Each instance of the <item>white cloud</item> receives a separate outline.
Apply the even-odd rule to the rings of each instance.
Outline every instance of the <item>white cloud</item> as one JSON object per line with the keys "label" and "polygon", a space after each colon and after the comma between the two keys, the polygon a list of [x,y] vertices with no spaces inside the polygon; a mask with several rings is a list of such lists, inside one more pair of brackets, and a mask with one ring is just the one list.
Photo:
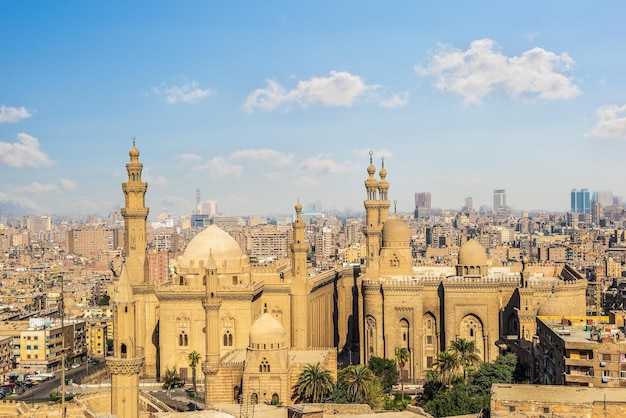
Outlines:
{"label": "white cloud", "polygon": [[152,90],[156,96],[163,96],[168,104],[182,103],[194,103],[199,101],[214,94],[214,91],[210,89],[203,89],[199,88],[198,84],[194,79],[179,86],[174,86],[170,87],[165,85],[161,87],[153,87]]}
{"label": "white cloud", "polygon": [[291,165],[295,155],[283,153],[267,148],[263,148],[261,149],[253,149],[239,150],[232,153],[231,152],[230,159],[234,160],[245,159],[253,159],[270,161],[269,162],[272,166],[281,167]]}
{"label": "white cloud", "polygon": [[202,159],[202,157],[196,154],[188,153],[189,154],[184,154],[180,156],[180,158],[186,161],[201,161]]}
{"label": "white cloud", "polygon": [[72,191],[76,189],[76,183],[68,179],[61,178],[58,183],[52,183],[42,184],[38,182],[34,182],[28,185],[19,188],[15,188],[15,191],[19,192],[35,194],[48,193],[59,193],[67,191]]}
{"label": "white cloud", "polygon": [[267,87],[255,90],[248,96],[242,108],[249,112],[259,109],[271,111],[284,104],[288,105],[294,103],[306,108],[310,105],[337,106],[350,107],[367,93],[375,91],[379,86],[366,84],[364,80],[359,76],[345,72],[331,71],[330,77],[313,77],[308,80],[300,81],[295,89],[287,90],[274,80],[266,80]]}
{"label": "white cloud", "polygon": [[500,88],[513,98],[537,98],[547,100],[568,100],[580,94],[580,90],[573,80],[562,73],[572,70],[574,62],[567,53],[556,54],[537,47],[524,52],[521,56],[507,57],[497,50],[495,42],[489,39],[473,40],[467,52],[442,45],[431,58],[427,66],[415,68],[418,74],[435,78],[435,85],[439,90],[446,91],[462,96],[465,102],[477,104],[481,103],[483,98],[492,93],[495,89]]}
{"label": "white cloud", "polygon": [[284,176],[283,173],[273,172],[269,173],[266,173],[264,176],[265,179],[269,181],[279,181],[283,180]]}
{"label": "white cloud", "polygon": [[26,166],[35,167],[39,167],[51,164],[46,154],[39,150],[39,143],[37,139],[25,133],[19,133],[17,136],[19,142],[15,143],[0,142],[0,165],[6,165],[12,167],[22,167]]}
{"label": "white cloud", "polygon": [[626,105],[619,106],[617,105],[606,105],[598,108],[595,112],[597,120],[595,126],[590,131],[586,133],[586,136],[591,136],[605,138],[615,138],[626,139]]}
{"label": "white cloud", "polygon": [[59,181],[59,185],[62,190],[71,191],[75,190],[77,186],[76,183],[68,179],[62,178]]}
{"label": "white cloud", "polygon": [[409,94],[406,92],[399,94],[393,94],[390,98],[380,101],[378,105],[385,108],[398,108],[406,106],[408,104],[408,100]]}
{"label": "white cloud", "polygon": [[20,121],[20,120],[29,118],[33,115],[24,107],[18,107],[20,108],[12,107],[8,107],[3,104],[0,108],[0,123],[11,123]]}
{"label": "white cloud", "polygon": [[147,169],[144,169],[144,180],[148,183],[154,185],[160,186],[164,186],[167,185],[168,181],[167,177],[161,176],[154,176],[149,168],[145,168]]}
{"label": "white cloud", "polygon": [[6,193],[0,192],[0,203],[2,203],[4,209],[10,211],[16,211],[22,209],[27,210],[33,212],[42,212],[42,208],[32,200],[12,193],[8,194]]}
{"label": "white cloud", "polygon": [[299,170],[312,174],[339,174],[354,169],[354,165],[350,163],[338,163],[330,159],[323,156],[316,156],[307,159],[298,166]]}
{"label": "white cloud", "polygon": [[313,187],[318,185],[318,181],[316,179],[309,177],[302,177],[300,178],[295,180],[294,183],[297,187],[304,188],[308,188]]}
{"label": "white cloud", "polygon": [[207,172],[214,177],[239,177],[243,170],[243,166],[233,165],[229,163],[222,157],[215,157],[203,165],[197,166],[193,171],[203,172]]}

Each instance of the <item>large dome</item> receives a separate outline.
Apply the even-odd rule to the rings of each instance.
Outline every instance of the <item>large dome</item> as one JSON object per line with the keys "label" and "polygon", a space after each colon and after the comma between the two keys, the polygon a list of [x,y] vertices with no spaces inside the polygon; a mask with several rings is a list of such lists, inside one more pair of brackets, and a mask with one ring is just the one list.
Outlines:
{"label": "large dome", "polygon": [[387,247],[390,244],[396,244],[395,246],[399,245],[397,244],[409,245],[410,241],[410,231],[408,226],[405,221],[394,215],[386,221],[384,225],[382,230],[382,234],[383,246]]}
{"label": "large dome", "polygon": [[250,348],[257,349],[276,349],[286,347],[286,335],[283,324],[266,311],[261,317],[254,322],[250,330],[249,336],[250,338]]}
{"label": "large dome", "polygon": [[469,266],[484,266],[488,264],[486,252],[484,248],[474,239],[470,239],[461,246],[458,255],[458,265]]}
{"label": "large dome", "polygon": [[199,266],[202,259],[207,266],[210,253],[215,261],[218,266],[223,266],[226,260],[226,265],[230,265],[234,263],[238,264],[240,259],[244,256],[237,242],[226,232],[214,225],[211,225],[194,237],[189,243],[184,253],[182,265],[189,268],[191,261],[194,261],[194,266]]}

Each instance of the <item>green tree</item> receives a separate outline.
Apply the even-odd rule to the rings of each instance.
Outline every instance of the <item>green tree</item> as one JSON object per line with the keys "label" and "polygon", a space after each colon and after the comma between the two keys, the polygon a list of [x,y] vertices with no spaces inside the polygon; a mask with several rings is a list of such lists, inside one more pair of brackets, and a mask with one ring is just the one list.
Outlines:
{"label": "green tree", "polygon": [[383,391],[387,393],[391,390],[393,384],[397,381],[399,373],[397,369],[396,364],[393,360],[381,357],[370,357],[369,362],[369,367],[372,371],[379,379],[381,383]]}
{"label": "green tree", "polygon": [[403,382],[404,384],[403,375],[404,367],[410,359],[410,354],[408,350],[403,347],[399,347],[401,348],[396,348],[395,357],[397,363],[400,368],[400,376],[401,390],[402,400],[404,400],[404,389]]}
{"label": "green tree", "polygon": [[497,383],[513,383],[515,370],[517,365],[517,356],[514,354],[506,354],[497,358],[493,363],[482,363],[478,369],[472,375],[468,389],[471,395],[486,395],[490,393],[492,384]]}
{"label": "green tree", "polygon": [[360,365],[352,365],[340,371],[338,379],[345,385],[352,402],[359,403],[367,403],[370,398],[370,390],[374,381],[380,383],[372,371],[365,365],[358,364]]}
{"label": "green tree", "polygon": [[433,365],[437,370],[443,382],[449,387],[454,371],[458,368],[459,362],[456,353],[450,352],[448,351],[438,352],[437,358],[433,364]]}
{"label": "green tree", "polygon": [[450,351],[456,354],[459,364],[463,369],[463,373],[464,383],[467,383],[467,371],[481,362],[480,357],[474,341],[470,341],[463,338],[453,340],[450,346]]}
{"label": "green tree", "polygon": [[104,294],[101,298],[98,303],[99,306],[108,306],[110,301],[110,297],[108,294]]}
{"label": "green tree", "polygon": [[451,390],[440,392],[438,396],[423,405],[424,410],[435,417],[444,417],[461,415],[476,414],[486,406],[488,409],[488,400],[482,396],[470,396],[467,391],[465,386],[459,380],[459,384],[455,385]]}
{"label": "green tree", "polygon": [[319,403],[323,401],[324,397],[332,392],[334,388],[334,380],[330,371],[323,369],[319,362],[316,364],[308,364],[299,375],[298,379],[293,388],[293,393],[292,398],[297,403]]}
{"label": "green tree", "polygon": [[163,388],[168,389],[172,386],[171,385],[181,380],[179,375],[174,367],[170,368],[166,368],[162,378],[163,382]]}
{"label": "green tree", "polygon": [[196,368],[199,363],[200,363],[201,357],[200,353],[194,350],[195,351],[193,351],[189,353],[187,358],[190,366],[192,370],[192,379],[193,389],[194,395],[197,394],[196,378]]}

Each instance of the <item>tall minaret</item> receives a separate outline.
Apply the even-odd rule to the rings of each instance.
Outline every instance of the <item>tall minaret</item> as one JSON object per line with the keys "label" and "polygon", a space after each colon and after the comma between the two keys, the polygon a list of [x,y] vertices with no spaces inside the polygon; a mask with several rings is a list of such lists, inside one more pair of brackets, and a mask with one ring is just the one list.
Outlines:
{"label": "tall minaret", "polygon": [[135,140],[133,137],[133,146],[129,152],[130,161],[126,166],[128,177],[128,181],[122,184],[122,188],[125,198],[125,207],[121,209],[121,213],[124,219],[125,225],[125,254],[126,266],[130,278],[131,284],[140,284],[145,282],[148,277],[148,271],[146,255],[146,222],[149,210],[145,205],[145,196],[147,189],[147,183],[142,182],[141,177],[143,166],[139,161],[139,151],[135,146]]}
{"label": "tall minaret", "polygon": [[369,176],[365,183],[367,197],[364,203],[366,214],[366,223],[363,230],[366,237],[367,253],[367,267],[366,276],[370,278],[377,278],[379,271],[378,259],[380,251],[382,234],[382,225],[380,222],[380,207],[377,195],[379,183],[375,178],[376,169],[372,161],[373,154],[370,150],[370,163],[367,170]]}
{"label": "tall minaret", "polygon": [[381,168],[379,171],[380,180],[378,184],[379,194],[378,209],[379,207],[379,223],[382,227],[389,217],[389,213],[390,203],[388,196],[389,184],[386,179],[387,172],[384,166],[384,157],[381,157]]}
{"label": "tall minaret", "polygon": [[136,331],[136,307],[127,267],[123,265],[117,291],[113,300],[113,324],[114,328],[113,349],[113,356],[105,359],[111,374],[111,413],[118,418],[135,418],[139,416],[139,374],[142,369],[144,358],[137,346]]}
{"label": "tall minaret", "polygon": [[308,348],[308,323],[307,284],[307,252],[308,246],[305,237],[305,223],[301,218],[302,205],[298,202],[295,207],[296,214],[296,218],[292,225],[293,227],[293,242],[291,246],[292,279],[291,288],[291,346],[296,349],[304,349]]}
{"label": "tall minaret", "polygon": [[205,342],[205,360],[202,364],[202,370],[205,376],[206,400],[207,403],[214,403],[213,395],[210,389],[212,386],[211,378],[217,373],[219,367],[220,353],[220,345],[219,312],[221,305],[221,299],[217,292],[218,286],[217,265],[211,253],[210,252],[205,275],[206,273],[205,297],[203,301],[203,306],[205,310],[205,321],[206,325]]}

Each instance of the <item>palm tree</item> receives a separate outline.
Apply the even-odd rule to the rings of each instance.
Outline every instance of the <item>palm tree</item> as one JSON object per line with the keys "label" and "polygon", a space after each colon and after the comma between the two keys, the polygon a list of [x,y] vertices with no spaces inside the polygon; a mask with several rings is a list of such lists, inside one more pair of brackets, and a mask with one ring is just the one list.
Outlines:
{"label": "palm tree", "polygon": [[196,368],[199,363],[200,363],[201,357],[200,353],[194,350],[195,351],[193,351],[189,353],[187,358],[190,366],[192,370],[192,379],[194,395],[197,393],[196,380]]}
{"label": "palm tree", "polygon": [[464,382],[467,382],[467,369],[480,363],[481,361],[480,357],[474,341],[470,341],[463,338],[451,341],[450,350],[457,355],[459,364],[463,369]]}
{"label": "palm tree", "polygon": [[396,349],[395,356],[396,361],[400,369],[400,377],[402,401],[404,399],[403,374],[403,370],[406,364],[410,359],[410,354],[407,348],[401,347]]}
{"label": "palm tree", "polygon": [[319,362],[316,364],[308,364],[299,375],[298,379],[293,388],[293,394],[292,398],[298,403],[302,402],[309,403],[321,403],[326,395],[330,393],[334,390],[334,380],[332,374],[327,370],[322,368]]}
{"label": "palm tree", "polygon": [[360,364],[350,366],[340,371],[339,380],[345,384],[349,395],[351,396],[353,402],[358,403],[367,403],[369,400],[370,385],[377,379],[375,375],[369,367]]}
{"label": "palm tree", "polygon": [[446,385],[449,387],[453,371],[458,368],[459,362],[458,358],[456,353],[447,351],[437,353],[437,358],[433,364],[433,365],[439,372],[441,377]]}

